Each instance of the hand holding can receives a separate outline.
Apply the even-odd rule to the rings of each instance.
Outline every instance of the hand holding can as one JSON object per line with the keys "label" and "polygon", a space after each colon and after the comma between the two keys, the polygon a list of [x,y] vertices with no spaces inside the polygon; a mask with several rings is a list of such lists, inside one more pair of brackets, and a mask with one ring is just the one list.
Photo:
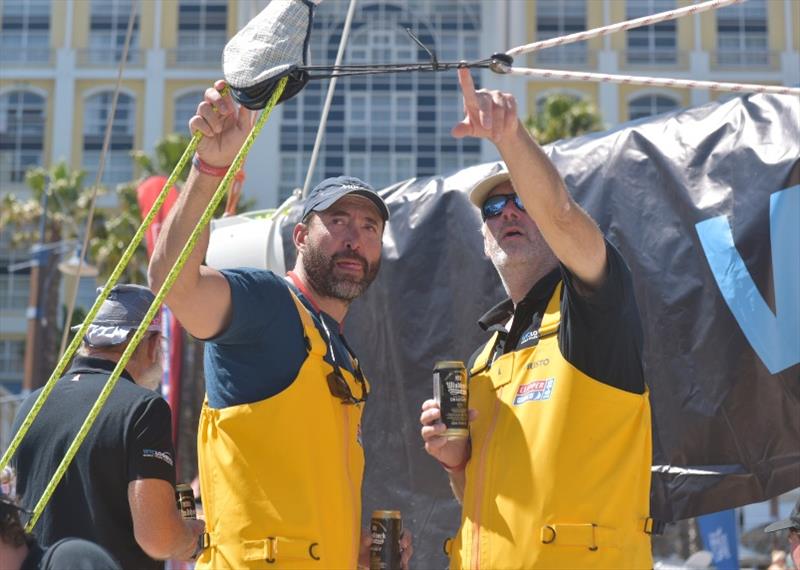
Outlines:
{"label": "hand holding can", "polygon": [[375,510],[372,515],[370,527],[372,538],[372,544],[370,550],[370,570],[401,570],[401,551],[400,538],[403,532],[401,513],[395,510]]}

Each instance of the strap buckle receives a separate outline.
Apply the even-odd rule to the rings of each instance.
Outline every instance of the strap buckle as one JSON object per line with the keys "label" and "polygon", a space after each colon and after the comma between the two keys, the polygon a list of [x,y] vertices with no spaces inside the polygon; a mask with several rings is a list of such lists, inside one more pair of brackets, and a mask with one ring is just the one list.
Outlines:
{"label": "strap buckle", "polygon": [[267,554],[265,560],[267,563],[272,564],[276,562],[276,558],[278,553],[278,541],[276,537],[272,536],[267,537],[267,544],[266,542]]}
{"label": "strap buckle", "polygon": [[647,534],[653,536],[658,536],[663,535],[664,531],[666,527],[666,522],[649,517],[645,519],[643,531]]}

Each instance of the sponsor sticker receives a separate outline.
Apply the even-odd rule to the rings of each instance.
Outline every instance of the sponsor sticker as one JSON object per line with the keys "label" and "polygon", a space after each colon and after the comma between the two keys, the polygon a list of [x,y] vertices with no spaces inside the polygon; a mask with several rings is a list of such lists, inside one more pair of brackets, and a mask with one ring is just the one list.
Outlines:
{"label": "sponsor sticker", "polygon": [[550,399],[554,385],[555,379],[552,377],[541,380],[536,380],[532,382],[524,384],[519,387],[515,396],[513,404],[517,406],[530,401],[538,401]]}
{"label": "sponsor sticker", "polygon": [[153,458],[158,459],[166,463],[171,466],[175,466],[171,454],[168,452],[160,451],[151,449],[143,449],[143,458]]}
{"label": "sponsor sticker", "polygon": [[538,328],[534,330],[529,330],[524,333],[519,342],[519,346],[521,347],[529,343],[533,344],[537,344],[539,339],[539,333]]}

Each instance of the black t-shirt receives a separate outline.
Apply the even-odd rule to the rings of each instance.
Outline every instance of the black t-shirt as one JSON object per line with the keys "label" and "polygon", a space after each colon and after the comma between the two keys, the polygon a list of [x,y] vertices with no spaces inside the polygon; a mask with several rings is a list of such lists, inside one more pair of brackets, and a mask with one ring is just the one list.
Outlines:
{"label": "black t-shirt", "polygon": [[[583,373],[605,384],[638,394],[644,393],[645,385],[641,359],[643,340],[642,326],[635,300],[630,272],[622,257],[615,247],[606,241],[608,268],[607,276],[603,284],[588,297],[576,291],[572,274],[563,265],[538,281],[515,309],[511,299],[507,299],[490,310],[478,322],[484,329],[500,333],[493,358],[512,351],[536,345],[543,313],[559,281],[564,282],[560,307],[561,319],[558,334],[559,348],[565,359]],[[503,325],[513,315],[512,327],[507,331]]]}
{"label": "black t-shirt", "polygon": [[[127,569],[163,568],[164,564],[148,557],[135,541],[132,518],[128,501],[128,483],[138,479],[153,478],[175,483],[174,453],[172,441],[170,410],[165,400],[156,393],[135,384],[127,372],[123,372],[63,478],[50,499],[33,531],[41,544],[47,547],[65,537],[82,538],[103,546]],[[16,490],[25,509],[33,510],[116,364],[106,359],[75,357],[72,368],[58,381],[13,458],[17,476]],[[17,431],[39,394],[38,389],[24,401],[14,421],[13,433]]]}

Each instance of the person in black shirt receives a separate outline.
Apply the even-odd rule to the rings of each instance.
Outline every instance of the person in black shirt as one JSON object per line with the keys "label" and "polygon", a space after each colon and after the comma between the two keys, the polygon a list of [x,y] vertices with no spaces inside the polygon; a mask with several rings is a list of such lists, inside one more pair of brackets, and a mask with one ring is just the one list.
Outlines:
{"label": "person in black shirt", "polygon": [[[161,346],[160,323],[154,322],[133,354],[65,475],[59,484],[33,530],[43,545],[48,546],[66,537],[79,537],[102,545],[126,568],[163,568],[164,559],[191,559],[197,552],[204,526],[203,521],[181,519],[175,500],[175,472],[170,410],[165,400],[153,390],[161,376]],[[132,334],[140,324],[154,297],[148,288],[136,285],[117,285],[111,291],[88,330],[80,350],[68,372],[58,381],[19,447],[13,459],[17,477],[16,491],[25,509],[33,509],[120,358]],[[39,395],[37,390],[24,401],[15,419],[13,431],[17,431]]]}
{"label": "person in black shirt", "polygon": [[120,566],[107,551],[95,544],[85,540],[76,538],[64,538],[46,549],[42,548],[34,536],[25,532],[21,518],[24,512],[17,504],[4,494],[0,494],[0,570],[55,570],[59,569],[82,570],[121,570]]}
{"label": "person in black shirt", "polygon": [[[496,91],[475,91],[468,69],[460,69],[459,76],[467,117],[453,129],[453,136],[486,138],[495,144],[506,166],[497,168],[470,191],[470,201],[481,210],[485,253],[497,269],[509,298],[490,310],[479,323],[494,335],[473,357],[469,366],[470,438],[448,439],[437,402],[424,401],[420,418],[425,448],[448,472],[455,495],[463,504],[462,527],[451,548],[451,568],[474,566],[517,568],[564,567],[653,567],[647,531],[651,453],[650,413],[641,360],[642,330],[629,270],[618,251],[604,237],[592,219],[570,196],[559,173],[519,120],[513,95]],[[594,539],[608,529],[611,539]],[[580,484],[572,477],[581,473]]]}

